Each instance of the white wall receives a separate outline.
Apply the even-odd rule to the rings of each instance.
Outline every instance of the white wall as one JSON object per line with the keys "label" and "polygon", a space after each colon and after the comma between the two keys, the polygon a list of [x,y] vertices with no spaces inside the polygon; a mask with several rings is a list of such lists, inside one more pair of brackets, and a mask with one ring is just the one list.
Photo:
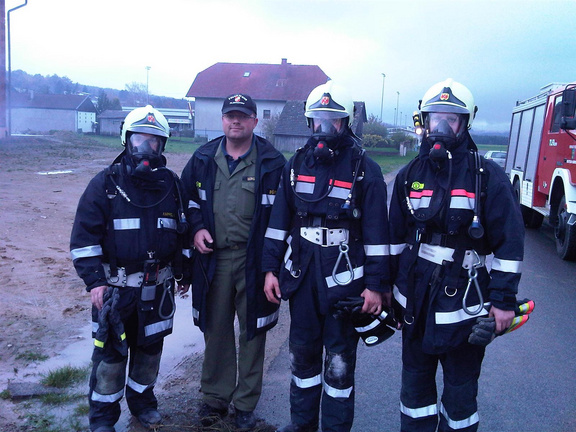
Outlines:
{"label": "white wall", "polygon": [[77,124],[76,131],[80,130],[84,133],[88,133],[93,132],[92,126],[96,120],[96,113],[92,112],[86,112],[79,111],[77,114]]}

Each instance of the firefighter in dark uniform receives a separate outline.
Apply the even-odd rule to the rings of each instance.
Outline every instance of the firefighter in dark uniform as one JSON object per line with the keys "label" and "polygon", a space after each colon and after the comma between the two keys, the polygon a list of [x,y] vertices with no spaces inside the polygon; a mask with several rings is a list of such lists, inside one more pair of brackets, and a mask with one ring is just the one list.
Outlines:
{"label": "firefighter in dark uniform", "polygon": [[113,432],[120,415],[120,403],[126,383],[126,398],[130,411],[144,426],[152,428],[160,424],[161,420],[153,390],[158,373],[164,337],[172,332],[175,284],[181,292],[187,291],[189,280],[182,274],[189,251],[182,246],[187,244],[184,202],[178,177],[165,166],[166,161],[162,153],[170,133],[168,123],[163,115],[151,106],[134,109],[128,114],[122,126],[121,137],[125,149],[112,164],[93,178],[80,198],[71,236],[71,255],[78,274],[83,280],[92,300],[93,333],[95,344],[89,395],[89,418],[91,432]]}
{"label": "firefighter in dark uniform", "polygon": [[[398,173],[396,177],[390,209],[391,250],[394,279],[394,298],[403,312],[403,362],[401,400],[401,431],[477,431],[479,421],[476,398],[479,378],[485,347],[467,342],[479,316],[492,321],[496,334],[508,328],[513,318],[523,253],[524,227],[518,203],[509,180],[502,169],[493,162],[480,157],[469,131],[477,109],[470,91],[460,83],[449,79],[431,87],[420,102],[420,114],[423,121],[424,131],[419,155]],[[437,402],[436,373],[438,362],[442,364],[444,384],[441,402]],[[491,253],[494,257],[490,265],[485,258]]]}
{"label": "firefighter in dark uniform", "polygon": [[334,303],[349,297],[360,296],[364,298],[362,313],[379,315],[384,302],[390,304],[391,286],[389,280],[389,250],[386,187],[380,167],[365,154],[351,128],[354,115],[354,104],[341,87],[329,81],[313,90],[306,101],[305,115],[313,133],[305,146],[296,152],[284,169],[267,231],[264,249],[263,268],[266,273],[265,291],[269,301],[278,304],[280,299],[289,300],[291,319],[289,338],[292,376],[290,387],[291,424],[280,430],[286,432],[317,431],[322,406],[322,431],[350,431],[354,416],[354,381],[358,335],[350,318],[334,316]]}

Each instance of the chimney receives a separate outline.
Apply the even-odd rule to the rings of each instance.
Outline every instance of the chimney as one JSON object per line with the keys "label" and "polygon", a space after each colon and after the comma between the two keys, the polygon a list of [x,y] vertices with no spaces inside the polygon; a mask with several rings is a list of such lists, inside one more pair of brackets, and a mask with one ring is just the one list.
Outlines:
{"label": "chimney", "polygon": [[[287,73],[288,65],[290,65],[290,63],[288,63],[286,58],[282,58],[281,61],[280,70],[280,74],[279,76],[280,80],[285,80],[287,77]],[[283,83],[280,85],[283,86]],[[279,85],[277,82],[277,86]]]}

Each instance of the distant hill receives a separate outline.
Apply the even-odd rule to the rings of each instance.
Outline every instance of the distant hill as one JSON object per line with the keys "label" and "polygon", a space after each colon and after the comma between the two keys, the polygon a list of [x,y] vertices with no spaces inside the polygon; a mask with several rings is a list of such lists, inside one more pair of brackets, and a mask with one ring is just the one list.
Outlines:
{"label": "distant hill", "polygon": [[85,84],[75,83],[67,77],[61,77],[57,75],[45,76],[39,74],[31,75],[21,70],[12,71],[11,78],[11,84],[14,91],[21,92],[33,92],[39,94],[76,94],[89,95],[97,108],[99,98],[105,99],[108,105],[99,107],[99,111],[106,109],[118,109],[124,106],[139,106],[148,101],[156,108],[167,108],[188,109],[188,101],[184,99],[178,99],[161,96],[151,95],[147,95],[145,85],[137,83],[127,84],[126,89],[122,90],[92,86]]}
{"label": "distant hill", "polygon": [[482,144],[499,145],[508,146],[508,132],[482,132],[474,131],[470,133],[472,137],[476,144]]}

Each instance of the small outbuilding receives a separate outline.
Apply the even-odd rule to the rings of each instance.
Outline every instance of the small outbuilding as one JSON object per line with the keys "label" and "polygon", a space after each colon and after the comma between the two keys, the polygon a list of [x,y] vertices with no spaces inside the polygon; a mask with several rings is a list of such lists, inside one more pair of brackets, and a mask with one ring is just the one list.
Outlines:
{"label": "small outbuilding", "polygon": [[11,117],[11,130],[12,134],[27,133],[47,133],[58,130],[85,133],[95,132],[96,124],[96,108],[89,96],[82,95],[36,94],[32,91],[24,93],[13,92],[11,96],[11,109],[7,111]]}

